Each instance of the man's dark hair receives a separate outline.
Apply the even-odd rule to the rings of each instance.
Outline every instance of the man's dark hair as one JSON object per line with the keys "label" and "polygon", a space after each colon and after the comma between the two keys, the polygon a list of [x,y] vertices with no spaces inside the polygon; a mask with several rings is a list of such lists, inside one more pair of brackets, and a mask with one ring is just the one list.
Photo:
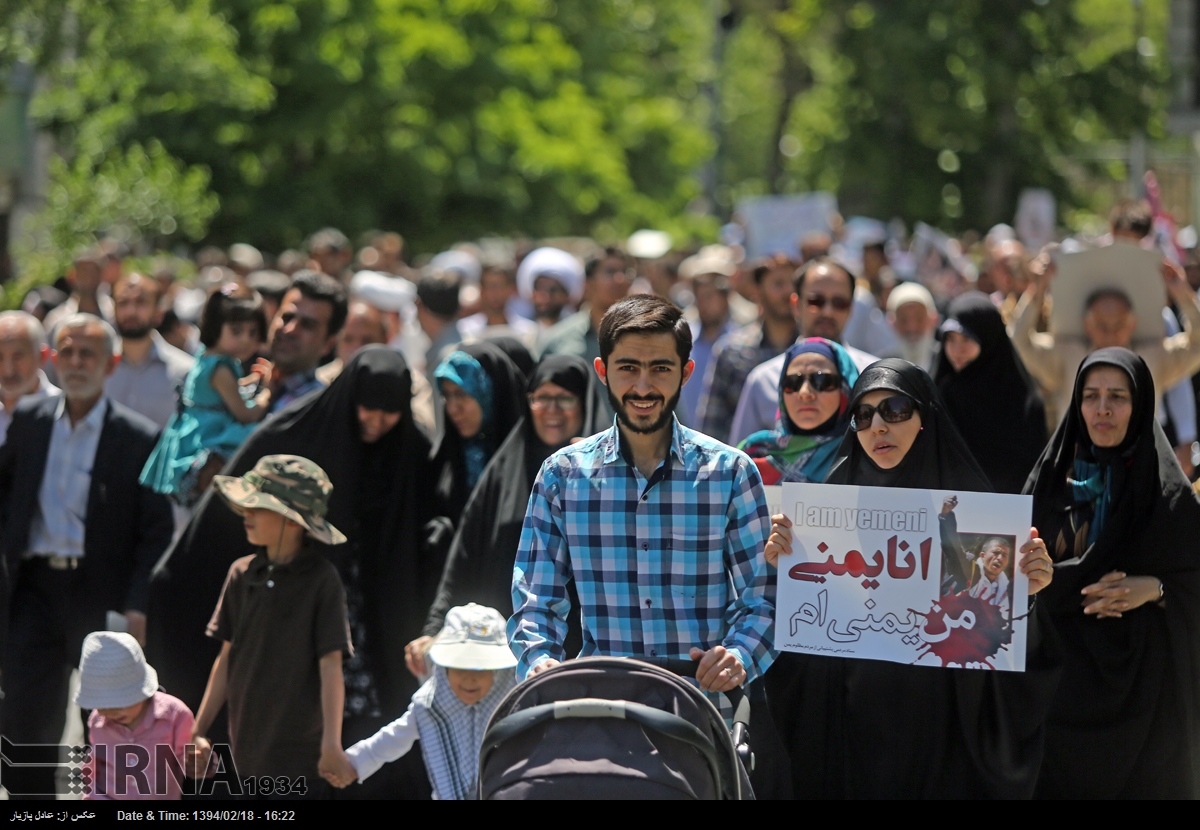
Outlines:
{"label": "man's dark hair", "polygon": [[791,270],[796,269],[796,262],[782,253],[757,259],[753,265],[752,277],[755,284],[760,285],[765,276],[773,270],[784,268]]}
{"label": "man's dark hair", "polygon": [[503,277],[507,283],[511,285],[515,284],[515,272],[509,269],[499,265],[486,265],[481,272],[481,281],[484,274],[497,274]]}
{"label": "man's dark hair", "polygon": [[612,246],[607,246],[588,256],[585,261],[585,278],[591,279],[599,265],[604,261],[610,258],[616,258],[621,260],[626,268],[630,267],[631,263],[630,259],[627,253],[618,247]]}
{"label": "man's dark hair", "polygon": [[350,248],[350,242],[344,233],[337,229],[329,227],[318,231],[309,238],[306,244],[307,249],[310,254],[314,254],[319,251],[325,250],[341,251]]}
{"label": "man's dark hair", "polygon": [[985,539],[980,548],[980,553],[989,548],[994,543],[998,544],[1006,548],[1010,557],[1012,555],[1014,547],[1013,543],[1003,537],[995,536]]}
{"label": "man's dark hair", "polygon": [[623,299],[612,305],[602,319],[598,334],[600,356],[606,366],[610,355],[621,337],[630,334],[645,335],[670,334],[675,338],[677,352],[683,365],[689,360],[692,347],[692,333],[681,309],[669,300],[651,294],[637,294]]}
{"label": "man's dark hair", "polygon": [[1153,223],[1153,215],[1149,204],[1143,200],[1127,200],[1120,201],[1112,210],[1109,219],[1111,228],[1113,232],[1123,231],[1135,233],[1140,237],[1148,236],[1151,231]]}
{"label": "man's dark hair", "polygon": [[220,339],[223,325],[241,322],[251,322],[257,326],[260,340],[265,341],[268,327],[261,296],[251,290],[239,287],[233,282],[212,291],[202,310],[199,326],[199,340],[207,348],[212,348]]}
{"label": "man's dark hair", "polygon": [[344,326],[348,310],[348,300],[345,288],[341,283],[327,275],[303,268],[294,274],[289,290],[296,289],[307,299],[329,303],[332,309],[326,337],[338,334]]}
{"label": "man's dark hair", "polygon": [[1111,287],[1101,287],[1091,292],[1087,297],[1085,303],[1085,312],[1090,311],[1094,304],[1103,299],[1115,299],[1121,302],[1128,310],[1133,311],[1133,305],[1128,295],[1123,291],[1117,288]]}
{"label": "man's dark hair", "polygon": [[442,318],[453,319],[459,313],[459,296],[461,280],[457,272],[441,271],[420,277],[417,286],[417,298],[432,313]]}
{"label": "man's dark hair", "polygon": [[796,272],[794,278],[794,292],[798,295],[802,295],[805,281],[809,271],[823,265],[838,269],[847,275],[851,297],[853,297],[856,285],[855,277],[846,265],[828,256],[818,256],[804,263]]}

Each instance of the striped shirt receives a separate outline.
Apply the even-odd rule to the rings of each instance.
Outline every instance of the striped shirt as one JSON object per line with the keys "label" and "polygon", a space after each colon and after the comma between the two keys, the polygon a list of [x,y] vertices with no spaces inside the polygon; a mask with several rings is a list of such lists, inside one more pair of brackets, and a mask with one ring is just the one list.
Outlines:
{"label": "striped shirt", "polygon": [[523,679],[534,665],[548,658],[562,660],[568,613],[567,582],[573,577],[581,606],[584,657],[592,655],[687,659],[691,646],[707,650],[719,644],[735,652],[751,681],[765,671],[775,657],[772,641],[775,572],[760,555],[771,525],[759,473],[747,455],[675,422],[669,455],[647,481],[622,450],[618,426],[554,453],[544,464],[534,484],[516,557],[513,587],[514,614],[508,624],[509,641],[518,659],[518,678]]}

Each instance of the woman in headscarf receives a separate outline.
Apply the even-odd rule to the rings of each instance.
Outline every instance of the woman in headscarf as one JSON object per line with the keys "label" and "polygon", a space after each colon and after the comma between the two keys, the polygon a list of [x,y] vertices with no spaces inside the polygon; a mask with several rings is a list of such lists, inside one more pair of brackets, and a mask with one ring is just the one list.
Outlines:
{"label": "woman in headscarf", "polygon": [[[1025,673],[943,668],[783,652],[765,676],[771,709],[791,759],[795,798],[1027,798],[1032,795],[1041,756],[1044,717],[1056,674],[1042,667],[1048,660],[1039,639],[1040,625],[1030,618]],[[851,428],[843,438],[827,483],[926,489],[990,492],[992,488],[948,417],[933,381],[924,370],[899,358],[875,362],[861,374],[850,394]],[[1028,575],[1032,594],[1049,582],[1052,568],[1043,543],[1036,538],[1022,546],[1021,570]],[[791,521],[776,515],[764,554],[770,562],[791,551]]]}
{"label": "woman in headscarf", "polygon": [[947,318],[941,326],[941,347],[935,362],[934,377],[950,418],[998,493],[1020,493],[1047,440],[1045,408],[1040,394],[1008,337],[1002,316],[989,297],[979,292],[970,292],[951,301]]}
{"label": "woman in headscarf", "polygon": [[1046,753],[1037,795],[1054,798],[1196,798],[1200,763],[1200,504],[1154,416],[1156,391],[1144,360],[1124,348],[1105,348],[1093,353],[1079,366],[1070,407],[1034,470],[1026,490],[1034,497],[1034,518],[1054,558],[1055,581],[1041,598],[1064,643],[1064,670],[1048,720]]}
{"label": "woman in headscarf", "polygon": [[433,372],[446,406],[443,433],[435,452],[435,459],[444,466],[449,477],[439,485],[450,492],[451,516],[455,523],[493,456],[526,412],[525,389],[526,377],[502,349],[485,340],[462,346],[444,359]]}
{"label": "woman in headscarf", "polygon": [[[346,583],[355,655],[346,665],[347,715],[344,737],[349,740],[402,714],[417,684],[404,667],[405,632],[419,633],[436,588],[451,535],[445,494],[429,485],[440,478],[430,461],[430,444],[411,416],[411,375],[402,355],[381,345],[361,349],[329,388],[301,398],[272,417],[254,432],[225,468],[226,475],[241,475],[266,454],[304,454],[327,472],[334,487],[327,518],[346,533],[348,544],[324,549]],[[182,537],[157,565],[151,579],[149,643],[146,649],[167,686],[193,708],[198,707],[217,645],[203,634],[231,562],[252,552],[238,518],[209,493],[204,496]]]}
{"label": "woman in headscarf", "polygon": [[849,391],[860,374],[846,351],[838,344],[822,338],[809,338],[794,345],[787,351],[779,385],[779,414],[775,429],[759,431],[749,436],[739,447],[753,459],[766,485],[788,482],[823,482],[828,473],[849,423]]}
{"label": "woman in headscarf", "polygon": [[[537,366],[527,386],[529,413],[516,427],[492,459],[464,511],[455,534],[435,598],[429,610],[422,636],[407,646],[410,671],[424,675],[423,657],[434,637],[442,629],[448,609],[471,602],[500,610],[507,617],[512,605],[512,582],[513,566],[533,483],[543,463],[553,452],[567,445],[572,438],[588,437],[608,426],[601,387],[592,368],[577,356],[555,355],[545,357]],[[572,598],[573,613],[566,651],[582,645],[578,619],[578,602]]]}

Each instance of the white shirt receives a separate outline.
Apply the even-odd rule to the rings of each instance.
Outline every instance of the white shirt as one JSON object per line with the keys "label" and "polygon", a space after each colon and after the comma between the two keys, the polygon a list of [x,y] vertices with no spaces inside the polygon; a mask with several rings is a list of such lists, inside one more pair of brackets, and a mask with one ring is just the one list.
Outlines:
{"label": "white shirt", "polygon": [[[747,377],[734,417],[728,443],[735,447],[756,431],[774,428],[779,406],[779,381],[784,368],[785,352],[754,368]],[[842,345],[860,372],[879,359],[873,355],[868,354],[850,346]]]}
{"label": "white shirt", "polygon": [[165,427],[177,408],[178,389],[194,365],[195,359],[190,355],[170,345],[155,330],[150,333],[151,345],[146,357],[141,363],[132,363],[123,355],[105,384],[105,394],[111,399],[148,418],[161,428]]}
{"label": "white shirt", "polygon": [[[32,392],[22,396],[18,399],[18,403],[25,401],[35,401],[61,394],[61,390],[50,382],[44,371],[38,369],[39,385],[37,389]],[[6,441],[6,435],[12,419],[12,412],[7,410],[0,402],[0,446]]]}
{"label": "white shirt", "polygon": [[508,312],[506,314],[506,324],[498,326],[488,326],[486,313],[480,312],[460,319],[457,323],[463,340],[468,341],[481,339],[492,333],[499,333],[498,330],[506,328],[511,329],[518,339],[536,337],[539,331],[538,324],[527,318]]}
{"label": "white shirt", "polygon": [[385,764],[396,760],[408,753],[419,737],[414,712],[414,704],[411,703],[403,715],[382,728],[373,735],[358,742],[345,751],[361,782],[377,771]]}
{"label": "white shirt", "polygon": [[860,286],[855,289],[851,314],[842,332],[842,342],[872,354],[890,354],[896,347],[898,338],[884,312],[879,308],[874,296],[869,290]]}
{"label": "white shirt", "polygon": [[81,557],[84,553],[85,524],[94,460],[109,402],[103,395],[85,418],[73,427],[66,409],[66,400],[64,395],[59,400],[39,492],[38,507],[31,524],[29,550],[30,554]]}
{"label": "white shirt", "polygon": [[1001,572],[997,580],[993,582],[981,570],[979,581],[970,588],[969,595],[976,598],[982,599],[992,605],[999,607],[1006,614],[1009,609],[1009,599],[1008,595],[1009,579],[1006,573]]}

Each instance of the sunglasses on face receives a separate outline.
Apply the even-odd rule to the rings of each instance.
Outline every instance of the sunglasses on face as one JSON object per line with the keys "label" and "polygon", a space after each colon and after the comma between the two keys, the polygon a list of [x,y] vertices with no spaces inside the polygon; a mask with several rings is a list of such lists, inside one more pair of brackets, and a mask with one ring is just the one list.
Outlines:
{"label": "sunglasses on face", "polygon": [[573,411],[579,406],[579,399],[572,395],[547,396],[541,395],[529,395],[528,399],[531,410],[536,411],[544,411],[556,406],[563,413]]}
{"label": "sunglasses on face", "polygon": [[838,374],[825,371],[817,371],[809,374],[798,373],[785,375],[781,384],[783,392],[795,394],[800,392],[806,380],[813,392],[821,393],[835,391],[841,388],[841,379]]}
{"label": "sunglasses on face", "polygon": [[876,406],[861,404],[853,408],[851,426],[854,431],[864,431],[870,428],[875,414],[878,413],[885,423],[894,424],[910,420],[917,409],[917,403],[905,395],[894,395],[883,400]]}
{"label": "sunglasses on face", "polygon": [[837,311],[846,311],[851,307],[852,299],[840,296],[826,297],[820,294],[811,294],[806,297],[805,301],[807,305],[815,309],[823,309],[827,307],[831,307]]}

